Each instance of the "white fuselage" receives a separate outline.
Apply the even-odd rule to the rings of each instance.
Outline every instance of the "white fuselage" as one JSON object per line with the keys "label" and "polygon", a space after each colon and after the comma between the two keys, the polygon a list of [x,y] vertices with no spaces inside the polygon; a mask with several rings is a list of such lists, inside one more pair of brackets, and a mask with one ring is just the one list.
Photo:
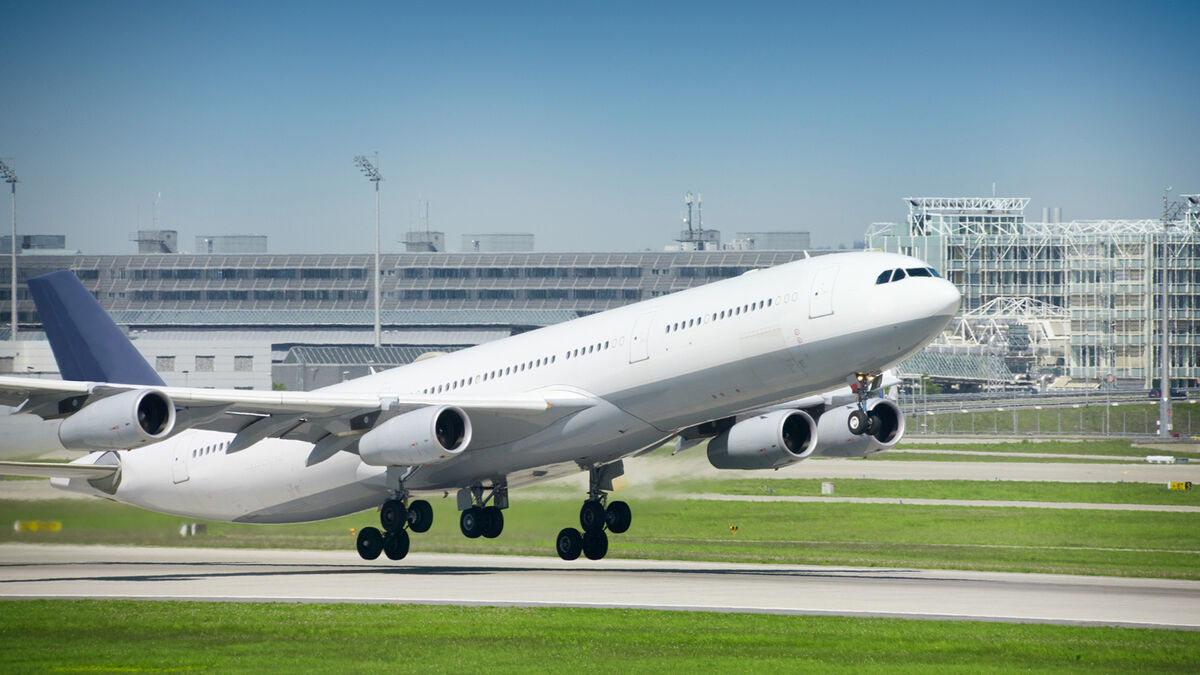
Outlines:
{"label": "white fuselage", "polygon": [[[329,387],[324,391],[417,394],[445,397],[521,392],[568,391],[594,398],[597,403],[535,432],[480,448],[474,443],[458,457],[412,471],[404,485],[415,492],[504,483],[513,486],[612,461],[655,445],[690,426],[842,386],[851,372],[879,372],[916,352],[941,331],[958,307],[959,295],[951,283],[935,277],[911,278],[902,283],[875,284],[877,275],[884,269],[925,267],[919,260],[894,254],[858,252],[806,259],[484,344]],[[111,498],[149,509],[207,519],[253,522],[298,522],[340,516],[379,504],[387,495],[386,468],[366,465],[351,451],[313,462],[311,442],[267,438],[240,452],[225,453],[232,433],[189,430],[159,444],[120,453],[121,479]],[[84,482],[74,480],[71,489],[92,489]]]}

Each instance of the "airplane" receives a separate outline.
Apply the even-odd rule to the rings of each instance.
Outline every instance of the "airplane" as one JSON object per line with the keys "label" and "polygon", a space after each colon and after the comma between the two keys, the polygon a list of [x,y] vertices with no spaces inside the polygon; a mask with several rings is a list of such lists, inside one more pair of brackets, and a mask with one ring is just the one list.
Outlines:
{"label": "airplane", "polygon": [[707,440],[707,459],[720,470],[776,469],[811,457],[860,457],[895,446],[904,434],[904,416],[894,401],[881,395],[882,372],[920,350],[943,330],[960,306],[960,291],[920,259],[896,254],[864,251],[814,256],[456,351],[308,392],[224,390],[166,386],[71,271],[58,271],[28,281],[63,381],[0,376],[0,404],[18,406],[17,413],[61,420],[57,436],[64,447],[92,452],[70,463],[2,462],[0,473],[49,477],[54,486],[177,516],[246,523],[293,523],[340,517],[378,506],[380,524],[359,529],[355,548],[363,559],[404,559],[414,535],[432,527],[432,508],[422,496],[456,491],[460,531],[469,538],[500,536],[511,488],[586,470],[589,484],[576,527],[564,528],[555,539],[555,551],[564,560],[604,558],[609,536],[628,530],[633,518],[627,502],[608,500],[615,479],[625,471],[622,459],[651,451],[674,439],[678,450]]}

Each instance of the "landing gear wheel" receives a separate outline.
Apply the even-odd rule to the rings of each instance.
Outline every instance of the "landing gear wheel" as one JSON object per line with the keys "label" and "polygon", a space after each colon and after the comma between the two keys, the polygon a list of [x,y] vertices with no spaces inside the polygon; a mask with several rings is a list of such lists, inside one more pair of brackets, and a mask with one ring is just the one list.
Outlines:
{"label": "landing gear wheel", "polygon": [[579,517],[581,526],[584,532],[598,531],[603,529],[606,521],[605,509],[599,501],[593,500],[584,501]]}
{"label": "landing gear wheel", "polygon": [[486,521],[483,514],[483,509],[476,507],[472,507],[463,511],[460,516],[460,528],[465,537],[474,539],[480,537],[484,532]]}
{"label": "landing gear wheel", "polygon": [[382,545],[383,551],[390,560],[399,560],[404,558],[408,554],[410,545],[410,538],[407,531],[403,529],[400,529],[387,532],[383,537]]}
{"label": "landing gear wheel", "polygon": [[584,533],[582,542],[584,555],[591,560],[599,560],[606,556],[608,549],[608,540],[607,536],[603,530],[595,530]]}
{"label": "landing gear wheel", "polygon": [[360,556],[365,560],[374,560],[378,558],[383,549],[384,544],[383,537],[378,529],[373,527],[366,527],[359,531],[357,538],[357,550]]}
{"label": "landing gear wheel", "polygon": [[867,415],[860,410],[855,410],[850,413],[847,421],[847,425],[850,432],[855,435],[862,435],[867,429],[869,422]]}
{"label": "landing gear wheel", "polygon": [[433,519],[433,511],[431,506],[426,500],[415,500],[410,503],[407,512],[408,527],[414,532],[421,533],[428,531],[432,525]]}
{"label": "landing gear wheel", "polygon": [[495,506],[489,506],[482,509],[483,519],[484,525],[482,531],[482,536],[486,538],[493,539],[497,537],[502,533],[504,525],[504,519],[502,510]]}
{"label": "landing gear wheel", "polygon": [[380,522],[385,531],[390,531],[402,529],[408,518],[407,510],[402,501],[398,499],[389,499],[383,503],[380,512]]}
{"label": "landing gear wheel", "polygon": [[874,436],[880,429],[882,422],[876,414],[868,414],[868,422],[864,433],[865,435]]}
{"label": "landing gear wheel", "polygon": [[618,534],[623,533],[628,530],[631,523],[631,510],[627,503],[620,501],[614,501],[609,504],[605,512],[606,522],[609,531]]}
{"label": "landing gear wheel", "polygon": [[571,528],[565,528],[559,532],[556,541],[556,550],[561,559],[569,561],[577,559],[581,553],[584,545],[583,537],[578,530]]}

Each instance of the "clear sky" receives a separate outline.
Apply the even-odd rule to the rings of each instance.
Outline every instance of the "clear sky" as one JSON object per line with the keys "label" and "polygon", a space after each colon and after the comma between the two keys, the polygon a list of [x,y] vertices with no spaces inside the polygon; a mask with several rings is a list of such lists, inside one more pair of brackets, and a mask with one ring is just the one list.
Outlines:
{"label": "clear sky", "polygon": [[[430,201],[431,228],[445,232],[453,250],[465,232],[534,232],[539,250],[658,250],[678,231],[684,191],[703,192],[705,225],[722,231],[809,230],[816,245],[852,242],[874,221],[903,219],[905,196],[989,196],[1029,196],[1035,220],[1043,206],[1061,206],[1065,219],[1158,217],[1163,187],[1200,193],[1200,59],[1194,45],[1200,2],[782,3],[524,2],[85,2],[0,0],[0,153],[18,172],[18,223],[21,233],[66,233],[69,246],[91,253],[134,252],[128,235],[139,227],[177,229],[186,251],[197,234],[266,233],[272,252],[368,251],[373,247],[374,202],[370,185],[352,164],[353,155],[381,152],[384,251],[403,250],[397,242],[412,225],[419,195]],[[10,228],[5,202],[0,231]]]}

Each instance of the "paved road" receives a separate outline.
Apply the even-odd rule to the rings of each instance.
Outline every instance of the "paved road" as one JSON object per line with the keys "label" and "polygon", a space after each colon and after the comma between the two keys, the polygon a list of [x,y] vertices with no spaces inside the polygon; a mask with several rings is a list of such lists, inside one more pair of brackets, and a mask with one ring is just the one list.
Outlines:
{"label": "paved road", "polygon": [[921,618],[1162,627],[1200,630],[1200,582],[1190,581],[932,570],[619,560],[565,562],[549,558],[414,554],[401,563],[360,561],[347,552],[271,550],[96,547],[0,544],[0,598],[121,598],[222,601],[273,601],[656,608],[675,610]]}

